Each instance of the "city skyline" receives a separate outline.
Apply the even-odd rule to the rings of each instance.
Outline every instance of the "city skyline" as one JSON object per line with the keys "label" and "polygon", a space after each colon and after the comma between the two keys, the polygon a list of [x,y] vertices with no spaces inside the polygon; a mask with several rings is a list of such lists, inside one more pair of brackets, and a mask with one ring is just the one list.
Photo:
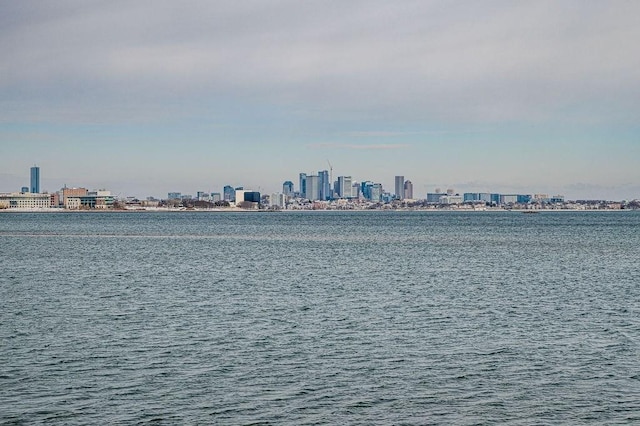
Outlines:
{"label": "city skyline", "polygon": [[298,182],[299,173],[331,170],[332,184],[339,175],[382,183],[386,191],[395,191],[394,175],[411,179],[416,199],[436,188],[483,192],[564,194],[569,199],[632,199],[640,197],[640,116],[640,48],[633,41],[640,37],[635,17],[640,13],[640,4],[633,2],[479,2],[475,3],[350,1],[328,5],[320,2],[187,2],[179,6],[165,1],[92,4],[67,0],[50,5],[29,1],[0,4],[0,49],[4,59],[0,72],[0,193],[31,185],[24,171],[35,164],[42,168],[40,190],[56,191],[64,185],[111,189],[115,194],[163,197],[168,192],[221,191],[224,185],[242,186],[266,193],[280,192],[284,181]]}
{"label": "city skyline", "polygon": [[[611,196],[597,198],[581,197],[566,197],[558,191],[542,191],[530,188],[525,190],[499,191],[489,188],[479,189],[475,187],[462,189],[444,185],[427,188],[424,193],[415,194],[413,182],[409,179],[405,180],[405,176],[397,175],[393,177],[393,186],[388,186],[370,179],[356,179],[351,176],[340,175],[333,177],[333,182],[329,182],[329,170],[320,170],[314,174],[302,172],[298,174],[298,180],[297,187],[292,180],[287,180],[278,185],[271,185],[280,188],[274,191],[268,191],[260,187],[253,187],[240,184],[234,184],[226,183],[223,187],[203,190],[202,185],[199,189],[189,188],[183,191],[170,190],[158,195],[154,194],[136,195],[126,193],[116,192],[116,197],[123,198],[136,198],[140,199],[151,198],[162,199],[181,198],[183,194],[218,194],[222,200],[229,200],[230,194],[234,194],[236,190],[258,191],[266,195],[279,193],[293,195],[314,200],[322,200],[357,197],[354,192],[361,191],[361,184],[375,185],[380,194],[390,194],[400,199],[429,200],[429,195],[440,194],[461,196],[466,193],[481,193],[498,195],[503,194],[533,195],[546,193],[572,200],[606,200],[610,201],[631,200],[637,200],[639,197],[623,198],[617,199]],[[6,190],[0,189],[0,193],[30,192],[35,193],[55,193],[66,188],[92,188],[99,191],[108,188],[104,185],[88,185],[84,183],[69,186],[65,183],[57,189],[44,189],[40,191],[34,190],[40,188],[40,166],[31,166],[28,177],[31,186],[22,186]],[[352,188],[349,195],[343,195],[345,181]],[[171,194],[182,194],[173,198]]]}

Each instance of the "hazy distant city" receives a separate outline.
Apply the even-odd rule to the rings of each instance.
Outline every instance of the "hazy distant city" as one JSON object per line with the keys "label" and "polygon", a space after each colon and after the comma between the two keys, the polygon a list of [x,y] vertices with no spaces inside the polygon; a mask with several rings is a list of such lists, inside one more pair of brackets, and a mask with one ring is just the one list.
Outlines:
{"label": "hazy distant city", "polygon": [[166,198],[159,199],[151,196],[140,198],[133,196],[114,196],[109,189],[90,190],[83,187],[63,187],[58,191],[52,193],[41,191],[41,180],[40,167],[34,166],[30,168],[29,185],[10,193],[0,193],[0,210],[111,210],[305,210],[417,209],[484,210],[496,209],[539,210],[619,210],[640,208],[640,200],[566,200],[564,196],[538,193],[528,194],[507,194],[488,192],[469,192],[459,193],[453,188],[437,188],[425,194],[415,194],[413,182],[401,175],[394,176],[394,189],[383,188],[383,184],[368,180],[359,181],[350,176],[339,175],[334,179],[331,170],[322,170],[315,173],[300,173],[296,182],[289,180],[283,182],[281,192],[266,194],[241,186],[225,185],[220,192],[197,191],[193,194],[184,194],[180,192],[168,192]]}

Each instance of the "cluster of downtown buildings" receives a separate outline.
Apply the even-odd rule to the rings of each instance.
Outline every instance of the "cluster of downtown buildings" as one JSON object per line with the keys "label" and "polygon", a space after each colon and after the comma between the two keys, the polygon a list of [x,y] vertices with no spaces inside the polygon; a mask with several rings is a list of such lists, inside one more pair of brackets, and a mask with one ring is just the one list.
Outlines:
{"label": "cluster of downtown buildings", "polygon": [[543,194],[504,194],[484,192],[458,194],[451,188],[444,191],[437,189],[420,199],[414,198],[413,183],[402,176],[394,176],[394,192],[386,191],[381,184],[371,181],[357,181],[350,176],[338,176],[334,182],[326,169],[315,174],[300,173],[297,188],[291,180],[283,182],[282,191],[267,195],[241,187],[225,186],[221,193],[200,191],[194,196],[170,191],[164,201],[150,197],[142,201],[132,197],[117,199],[107,190],[90,191],[85,188],[69,188],[65,186],[55,193],[40,193],[40,168],[35,166],[30,169],[30,186],[13,193],[0,193],[0,210],[13,209],[24,210],[61,208],[73,210],[114,209],[200,208],[204,209],[221,208],[259,209],[265,208],[298,210],[329,209],[359,210],[363,209],[390,208],[433,209],[437,208],[482,210],[486,208],[559,209],[611,209],[640,208],[640,203],[636,200],[629,202],[612,202],[597,200],[566,202],[562,195],[550,196]]}

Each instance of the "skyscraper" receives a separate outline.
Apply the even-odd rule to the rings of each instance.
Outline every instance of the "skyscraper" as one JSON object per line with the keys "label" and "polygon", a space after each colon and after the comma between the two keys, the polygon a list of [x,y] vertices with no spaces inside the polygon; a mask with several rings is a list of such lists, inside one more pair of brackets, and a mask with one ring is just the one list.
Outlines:
{"label": "skyscraper", "polygon": [[320,200],[320,181],[318,175],[310,175],[306,177],[306,187],[305,198],[306,198],[312,201]]}
{"label": "skyscraper", "polygon": [[370,200],[374,202],[378,202],[382,200],[383,189],[382,184],[378,183],[374,183],[371,188],[370,191]]}
{"label": "skyscraper", "polygon": [[404,183],[404,176],[395,176],[395,194],[396,198],[401,200],[405,198]]}
{"label": "skyscraper", "polygon": [[369,200],[371,200],[371,187],[372,189],[374,183],[371,181],[364,181],[361,183],[360,190],[362,195],[364,199]]}
{"label": "skyscraper", "polygon": [[293,196],[293,190],[294,186],[293,182],[289,181],[285,181],[283,184],[283,194],[288,197]]}
{"label": "skyscraper", "polygon": [[338,179],[338,186],[337,184],[338,191],[337,195],[341,198],[353,198],[352,189],[352,180],[351,176],[339,176]]}
{"label": "skyscraper", "polygon": [[331,186],[329,174],[330,173],[326,170],[318,172],[319,184],[319,200],[327,200],[331,198],[331,191],[330,193]]}
{"label": "skyscraper", "polygon": [[404,198],[407,199],[413,199],[413,185],[411,181],[410,180],[406,180],[404,183]]}
{"label": "skyscraper", "polygon": [[40,193],[40,172],[39,167],[38,167],[34,165],[30,170],[30,192],[33,193]]}
{"label": "skyscraper", "polygon": [[307,177],[306,173],[300,173],[299,176],[299,194],[301,198],[308,198],[307,195]]}

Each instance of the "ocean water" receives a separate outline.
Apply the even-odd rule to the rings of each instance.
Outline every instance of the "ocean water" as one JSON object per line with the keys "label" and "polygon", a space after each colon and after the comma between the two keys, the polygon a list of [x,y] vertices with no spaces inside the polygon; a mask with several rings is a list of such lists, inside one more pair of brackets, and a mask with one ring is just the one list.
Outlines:
{"label": "ocean water", "polygon": [[514,424],[640,424],[640,212],[563,212],[528,215],[512,212],[376,212],[188,213],[0,213],[0,424]]}

